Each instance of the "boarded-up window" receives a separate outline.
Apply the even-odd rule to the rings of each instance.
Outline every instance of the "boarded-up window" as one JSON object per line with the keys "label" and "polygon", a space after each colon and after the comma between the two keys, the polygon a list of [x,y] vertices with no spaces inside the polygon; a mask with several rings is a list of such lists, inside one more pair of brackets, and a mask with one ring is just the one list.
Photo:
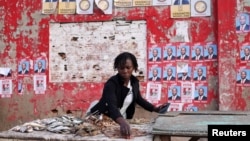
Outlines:
{"label": "boarded-up window", "polygon": [[136,55],[139,64],[139,68],[145,75],[146,69],[146,47],[147,49],[146,40],[146,21],[134,21],[130,22],[120,21],[111,21],[109,22],[96,22],[74,23],[50,23],[49,64],[49,82],[103,82],[107,80],[110,76],[115,74],[113,67],[114,58],[120,53],[124,51],[128,51]]}

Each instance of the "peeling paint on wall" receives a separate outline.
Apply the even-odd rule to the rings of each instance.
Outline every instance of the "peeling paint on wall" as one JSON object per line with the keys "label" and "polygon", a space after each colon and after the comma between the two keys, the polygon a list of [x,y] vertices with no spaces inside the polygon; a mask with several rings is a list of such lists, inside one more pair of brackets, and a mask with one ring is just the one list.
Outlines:
{"label": "peeling paint on wall", "polygon": [[113,22],[100,22],[78,23],[63,24],[57,23],[51,23],[50,26],[50,72],[50,82],[103,82],[107,80],[110,76],[116,73],[113,69],[113,63],[111,63],[115,58],[114,54],[118,54],[121,52],[127,51],[131,52],[137,56],[138,62],[141,71],[145,73],[147,68],[145,60],[146,56],[146,25],[145,21],[128,22],[122,21],[115,21]]}

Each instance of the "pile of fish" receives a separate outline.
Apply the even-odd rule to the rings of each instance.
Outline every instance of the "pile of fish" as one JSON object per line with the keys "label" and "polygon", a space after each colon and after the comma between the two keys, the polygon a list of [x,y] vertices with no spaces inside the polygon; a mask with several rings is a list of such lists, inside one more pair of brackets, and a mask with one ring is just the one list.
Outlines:
{"label": "pile of fish", "polygon": [[64,134],[73,134],[81,136],[91,136],[99,134],[101,134],[103,129],[104,131],[107,126],[109,126],[117,125],[116,123],[109,118],[105,118],[101,119],[100,118],[95,116],[96,115],[90,115],[82,119],[81,118],[77,118],[73,116],[69,115],[63,115],[63,116],[38,120],[37,120],[20,125],[16,126],[9,130],[13,131],[25,133],[29,133],[35,131],[47,131],[55,133]]}

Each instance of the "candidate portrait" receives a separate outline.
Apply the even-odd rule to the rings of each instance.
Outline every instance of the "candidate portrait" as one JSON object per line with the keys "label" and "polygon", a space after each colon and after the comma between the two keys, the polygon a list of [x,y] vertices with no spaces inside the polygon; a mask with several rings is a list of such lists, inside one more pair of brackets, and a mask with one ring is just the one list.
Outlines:
{"label": "candidate portrait", "polygon": [[249,24],[249,14],[245,13],[243,13],[239,14],[239,15],[236,19],[236,31],[239,32],[249,32],[250,29]]}

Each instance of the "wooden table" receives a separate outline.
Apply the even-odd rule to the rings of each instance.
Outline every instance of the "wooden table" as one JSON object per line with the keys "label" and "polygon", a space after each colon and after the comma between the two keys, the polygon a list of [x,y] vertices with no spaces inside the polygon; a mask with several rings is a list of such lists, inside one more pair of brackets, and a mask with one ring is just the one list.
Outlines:
{"label": "wooden table", "polygon": [[[34,131],[30,133],[23,133],[12,131],[2,131],[4,132],[0,132],[0,140],[9,141],[33,141],[40,140],[59,141],[126,141],[129,139],[117,138],[111,138],[107,137],[103,134],[99,134],[95,136],[87,136],[81,137],[83,136],[77,136],[74,134],[58,134],[46,131]],[[152,134],[147,134],[149,135],[139,137],[135,137],[129,140],[130,141],[151,141],[154,139],[153,138]],[[137,128],[142,130],[151,132],[152,127],[152,123],[149,124],[137,125],[135,125],[131,124],[131,127]]]}
{"label": "wooden table", "polygon": [[245,125],[249,125],[250,123],[250,113],[248,112],[241,112],[237,111],[233,112],[233,111],[229,112],[223,111],[200,111],[198,112],[170,112],[163,115],[163,114],[158,116],[155,121],[152,128],[152,133],[154,137],[154,140],[169,141],[171,140],[171,136],[191,137],[190,141],[195,141],[199,139],[200,138],[207,138],[208,134],[208,125],[213,124],[224,125],[222,124]]}

